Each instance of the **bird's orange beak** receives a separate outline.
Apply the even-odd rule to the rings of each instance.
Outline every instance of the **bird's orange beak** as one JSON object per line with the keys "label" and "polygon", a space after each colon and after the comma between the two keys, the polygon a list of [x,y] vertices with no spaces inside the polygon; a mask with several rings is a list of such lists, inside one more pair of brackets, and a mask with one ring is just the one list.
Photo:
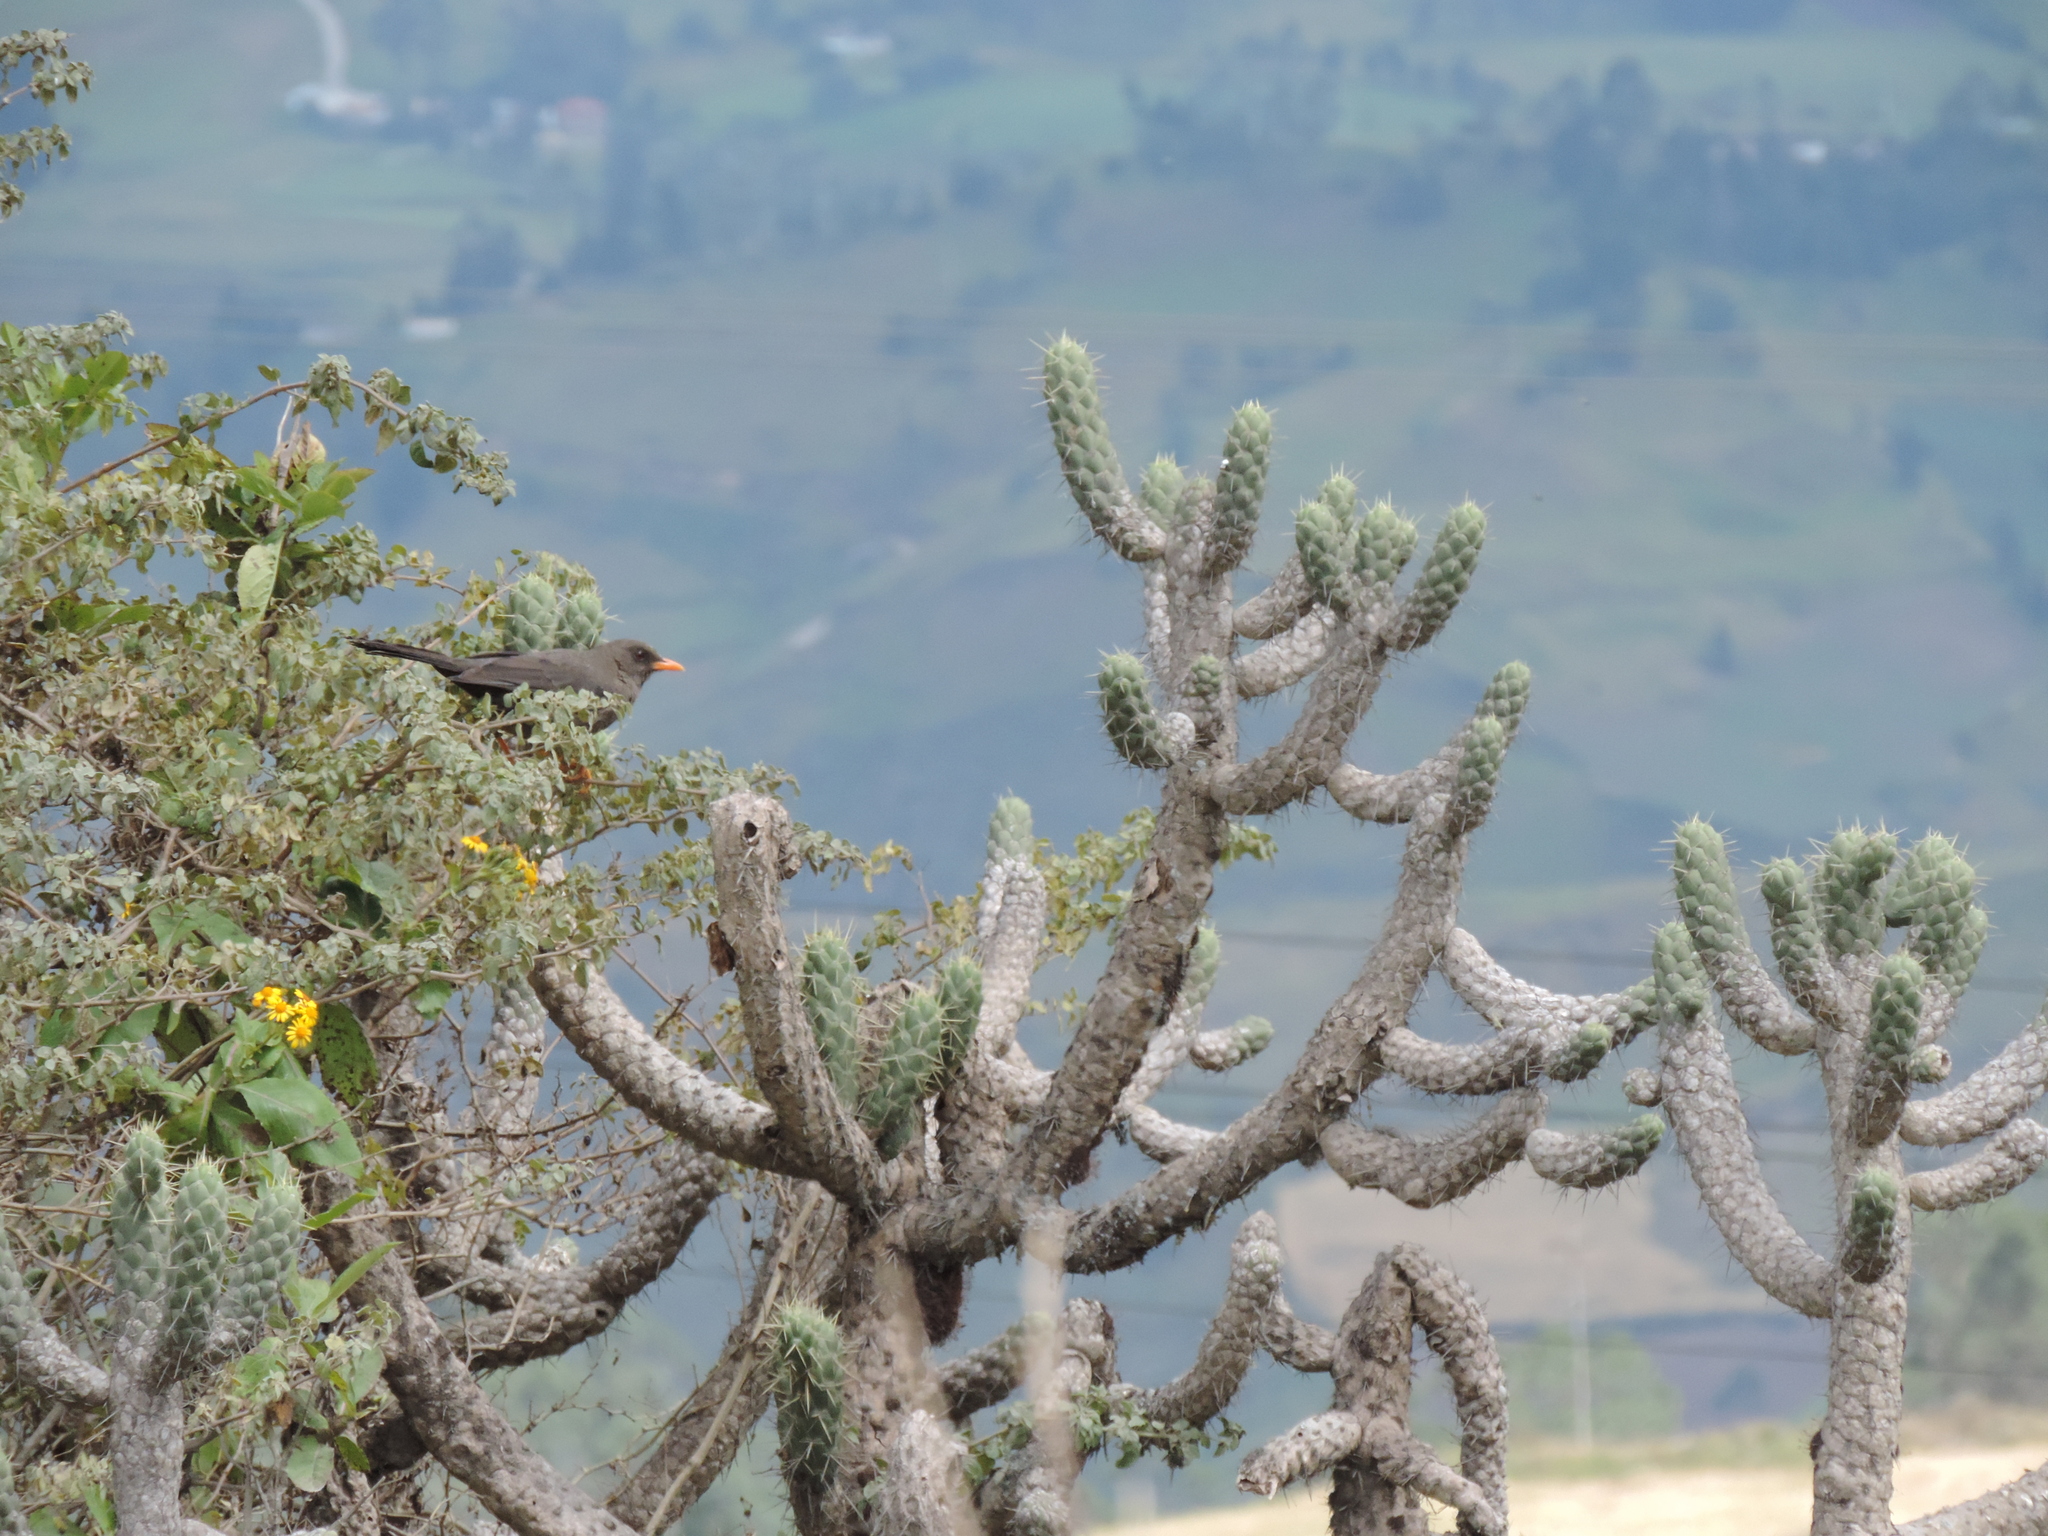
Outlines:
{"label": "bird's orange beak", "polygon": [[669,659],[664,658],[657,661],[653,664],[652,670],[659,671],[674,671],[681,672],[686,670],[682,663]]}

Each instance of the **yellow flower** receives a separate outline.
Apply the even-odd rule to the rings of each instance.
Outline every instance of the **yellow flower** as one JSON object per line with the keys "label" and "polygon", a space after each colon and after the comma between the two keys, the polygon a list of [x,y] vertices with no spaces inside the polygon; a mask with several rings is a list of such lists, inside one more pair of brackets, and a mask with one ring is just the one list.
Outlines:
{"label": "yellow flower", "polygon": [[538,866],[522,851],[512,847],[519,871],[526,883],[529,890],[537,887],[540,878]]}
{"label": "yellow flower", "polygon": [[479,836],[467,835],[460,840],[462,847],[476,853],[489,853],[489,844]]}
{"label": "yellow flower", "polygon": [[255,992],[251,1004],[272,1023],[284,1026],[284,1040],[293,1049],[303,1049],[309,1044],[318,1021],[319,1004],[302,990],[293,989],[289,994],[281,987],[269,986]]}

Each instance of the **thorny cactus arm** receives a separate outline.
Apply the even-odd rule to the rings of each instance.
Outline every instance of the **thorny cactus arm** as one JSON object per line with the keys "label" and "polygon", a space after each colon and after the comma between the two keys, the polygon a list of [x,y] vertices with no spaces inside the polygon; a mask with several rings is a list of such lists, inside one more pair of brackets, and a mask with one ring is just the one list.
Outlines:
{"label": "thorny cactus arm", "polygon": [[1706,977],[1683,925],[1673,923],[1659,932],[1654,951],[1659,1006],[1663,1017],[1660,1070],[1664,1108],[1709,1213],[1733,1255],[1768,1294],[1808,1316],[1827,1317],[1832,1309],[1833,1268],[1796,1232],[1769,1191],[1758,1162],[1722,1036],[1711,1015]]}
{"label": "thorny cactus arm", "polygon": [[21,1278],[4,1229],[0,1227],[0,1360],[5,1362],[13,1375],[38,1393],[81,1406],[100,1408],[108,1404],[108,1374],[96,1364],[80,1359],[42,1317],[36,1300]]}
{"label": "thorny cactus arm", "polygon": [[2025,1182],[2048,1158],[2048,1128],[2031,1119],[2018,1119],[1994,1137],[1982,1151],[1945,1168],[1912,1173],[1906,1181],[1913,1207],[1923,1210],[1949,1210],[1998,1198]]}
{"label": "thorny cactus arm", "polygon": [[[1331,1527],[1336,1536],[1374,1536],[1420,1522],[1419,1493],[1456,1506],[1466,1536],[1505,1536],[1506,1387],[1500,1363],[1478,1301],[1454,1274],[1411,1244],[1380,1255],[1373,1275],[1348,1310],[1337,1334],[1332,1367],[1335,1405],[1249,1456],[1240,1468],[1239,1488],[1270,1496],[1286,1483],[1335,1469]],[[1451,1380],[1461,1426],[1460,1468],[1454,1472],[1407,1432],[1412,1332],[1418,1325]]]}
{"label": "thorny cactus arm", "polygon": [[[444,1467],[471,1490],[490,1513],[522,1536],[633,1536],[630,1529],[565,1478],[528,1445],[460,1359],[395,1254],[370,1266],[349,1295],[351,1307],[379,1301],[390,1309],[395,1322],[385,1344],[385,1381],[413,1428]],[[384,1236],[381,1222],[328,1223],[314,1237],[335,1273],[374,1251]],[[348,1180],[327,1170],[313,1175],[314,1198],[331,1207],[351,1193]]]}
{"label": "thorny cactus arm", "polygon": [[1206,1331],[1190,1369],[1170,1384],[1139,1394],[1137,1402],[1149,1418],[1168,1424],[1183,1420],[1199,1426],[1222,1412],[1233,1398],[1262,1342],[1263,1324],[1279,1291],[1283,1262],[1272,1217],[1258,1212],[1244,1222],[1234,1242],[1224,1302]]}
{"label": "thorny cactus arm", "polygon": [[780,1203],[744,1309],[726,1339],[718,1359],[668,1421],[658,1445],[608,1499],[607,1508],[625,1524],[653,1536],[681,1517],[729,1466],[768,1407],[773,1379],[773,1320],[784,1303],[815,1304],[845,1258],[845,1223],[835,1203],[815,1192]]}
{"label": "thorny cactus arm", "polygon": [[716,870],[722,927],[736,957],[735,973],[755,1081],[774,1110],[780,1134],[816,1181],[850,1204],[871,1205],[880,1199],[883,1176],[875,1148],[836,1093],[805,1013],[779,915],[780,885],[796,871],[788,812],[769,796],[736,793],[715,803],[711,810],[711,848]]}
{"label": "thorny cactus arm", "polygon": [[628,1302],[667,1271],[724,1189],[725,1161],[674,1142],[657,1153],[633,1220],[596,1262],[559,1268],[474,1261],[454,1287],[465,1301],[490,1309],[488,1317],[465,1316],[450,1323],[445,1331],[474,1370],[497,1369],[562,1352],[610,1326]]}
{"label": "thorny cactus arm", "polygon": [[1540,1089],[1525,1087],[1504,1093],[1494,1105],[1465,1128],[1422,1139],[1367,1127],[1350,1120],[1337,1120],[1323,1130],[1319,1143],[1332,1171],[1354,1188],[1383,1189],[1417,1210],[1433,1208],[1471,1192],[1521,1156],[1529,1135],[1543,1124],[1546,1102]]}
{"label": "thorny cactus arm", "polygon": [[1275,1292],[1271,1309],[1263,1326],[1263,1346],[1276,1361],[1302,1373],[1311,1374],[1327,1373],[1331,1368],[1336,1336],[1328,1330],[1296,1317],[1282,1293]]}
{"label": "thorny cactus arm", "polygon": [[546,957],[535,964],[530,980],[552,1019],[581,1058],[619,1093],[620,1097],[661,1127],[705,1150],[769,1173],[801,1173],[808,1165],[784,1138],[774,1111],[705,1075],[657,1042],[595,968],[581,981],[573,964]]}
{"label": "thorny cactus arm", "polygon": [[1697,817],[1677,829],[1672,863],[1680,912],[1690,938],[1729,1017],[1757,1044],[1780,1055],[1799,1055],[1813,1049],[1813,1026],[1778,991],[1753,951],[1739,908],[1723,835]]}
{"label": "thorny cactus arm", "polygon": [[1951,1146],[1979,1138],[2009,1124],[2048,1091],[2048,1006],[2044,1006],[2033,1022],[1994,1058],[1953,1088],[1933,1098],[1915,1101],[1905,1106],[1900,1123],[1900,1137],[1909,1144],[1921,1146]]}

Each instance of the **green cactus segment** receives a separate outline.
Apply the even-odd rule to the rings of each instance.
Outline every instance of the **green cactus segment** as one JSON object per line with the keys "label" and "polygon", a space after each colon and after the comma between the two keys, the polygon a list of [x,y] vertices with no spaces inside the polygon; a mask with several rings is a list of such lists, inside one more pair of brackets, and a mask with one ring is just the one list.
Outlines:
{"label": "green cactus segment", "polygon": [[1837,833],[1820,857],[1814,883],[1822,934],[1830,951],[1837,956],[1874,952],[1883,942],[1884,912],[1874,892],[1896,856],[1898,842],[1893,834],[1880,830],[1873,834],[1856,825]]}
{"label": "green cactus segment", "polygon": [[1748,944],[1723,834],[1702,819],[1694,818],[1677,829],[1673,855],[1673,876],[1680,913],[1696,949],[1703,954],[1732,955],[1746,952]]}
{"label": "green cactus segment", "polygon": [[1894,1262],[1899,1196],[1898,1180],[1887,1171],[1879,1168],[1867,1168],[1860,1177],[1851,1195],[1841,1265],[1850,1278],[1866,1285],[1883,1278]]}
{"label": "green cactus segment", "polygon": [[1392,585],[1414,552],[1418,538],[1416,525],[1396,512],[1389,503],[1382,501],[1371,508],[1359,522],[1355,532],[1353,550],[1354,572],[1370,589],[1383,589]]}
{"label": "green cactus segment", "polygon": [[1214,655],[1200,654],[1189,663],[1186,681],[1186,692],[1192,698],[1205,701],[1213,701],[1221,696],[1226,670],[1224,662]]}
{"label": "green cactus segment", "polygon": [[1923,1002],[1924,968],[1913,956],[1901,953],[1886,957],[1872,986],[1870,1023],[1865,1051],[1874,1068],[1899,1083],[1906,1079],[1916,1043]]}
{"label": "green cactus segment", "polygon": [[1042,388],[1056,452],[1074,502],[1099,535],[1110,538],[1116,509],[1128,489],[1103,416],[1094,365],[1082,344],[1063,334],[1044,353]]}
{"label": "green cactus segment", "polygon": [[1105,727],[1113,746],[1125,761],[1136,767],[1154,769],[1166,767],[1171,762],[1167,740],[1152,699],[1149,681],[1142,661],[1131,653],[1117,652],[1106,657],[1098,677],[1099,698]]}
{"label": "green cactus segment", "polygon": [[1355,485],[1348,477],[1337,473],[1326,480],[1319,493],[1319,499],[1348,526],[1354,514],[1357,500],[1357,490]]}
{"label": "green cactus segment", "polygon": [[557,621],[561,600],[553,583],[537,572],[526,576],[504,593],[500,601],[501,627],[508,647],[521,652],[547,649],[557,645]]}
{"label": "green cactus segment", "polygon": [[1225,437],[1222,463],[1216,480],[1208,561],[1213,571],[1236,569],[1249,553],[1261,513],[1270,459],[1272,424],[1270,414],[1256,402],[1249,402],[1237,410]]}
{"label": "green cactus segment", "polygon": [[941,973],[938,995],[942,1024],[941,1052],[934,1087],[943,1087],[964,1061],[977,1027],[983,999],[983,979],[980,964],[961,957],[948,964]]}
{"label": "green cactus segment", "polygon": [[1782,857],[1767,865],[1761,877],[1761,893],[1770,914],[1772,952],[1788,985],[1798,996],[1807,996],[1827,965],[1826,945],[1806,881],[1797,863]]}
{"label": "green cactus segment", "polygon": [[991,817],[987,842],[987,855],[990,862],[1031,862],[1034,848],[1032,811],[1027,801],[1010,794],[1000,799]]}
{"label": "green cactus segment", "polygon": [[1515,661],[1504,665],[1493,675],[1475,713],[1500,719],[1510,743],[1517,732],[1528,703],[1532,678],[1529,667],[1523,662]]}
{"label": "green cactus segment", "polygon": [[1989,923],[1974,901],[1975,873],[1951,840],[1939,834],[1930,834],[1914,845],[1886,891],[1885,920],[1889,926],[1913,928],[1908,947],[1925,961],[1930,971],[1958,991],[1957,980],[1966,985],[1980,954]]}
{"label": "green cactus segment", "polygon": [[1706,975],[1684,924],[1674,922],[1665,924],[1658,932],[1653,947],[1653,975],[1659,1017],[1666,1023],[1691,1023],[1707,1009],[1709,998]]}
{"label": "green cactus segment", "polygon": [[1661,1143],[1665,1127],[1661,1117],[1653,1113],[1647,1113],[1609,1133],[1604,1143],[1604,1149],[1618,1170],[1618,1177],[1630,1176],[1645,1164]]}
{"label": "green cactus segment", "polygon": [[1615,1048],[1627,1045],[1644,1031],[1655,1026],[1660,1020],[1659,994],[1655,979],[1646,978],[1625,989],[1620,995],[1623,1000],[1614,1033]]}
{"label": "green cactus segment", "polygon": [[12,1362],[18,1349],[40,1318],[35,1298],[21,1277],[4,1229],[0,1227],[0,1361]]}
{"label": "green cactus segment", "polygon": [[556,629],[557,643],[566,647],[585,649],[602,644],[607,624],[607,617],[600,597],[593,591],[571,593],[563,601],[558,612]]}
{"label": "green cactus segment", "polygon": [[805,942],[800,981],[802,1001],[826,1069],[844,1105],[858,1104],[860,1067],[858,972],[852,955],[842,936],[829,931],[814,932]]}
{"label": "green cactus segment", "polygon": [[1410,633],[1406,638],[1411,645],[1425,644],[1439,632],[1468,588],[1479,559],[1487,528],[1486,514],[1475,504],[1468,502],[1453,510],[1440,530],[1408,602]]}
{"label": "green cactus segment", "polygon": [[1494,716],[1478,716],[1467,727],[1452,797],[1454,820],[1470,827],[1483,820],[1491,804],[1507,748],[1507,732],[1501,721]]}
{"label": "green cactus segment", "polygon": [[180,1377],[197,1361],[205,1347],[219,1302],[229,1255],[229,1220],[227,1190],[215,1165],[201,1160],[188,1169],[178,1181],[165,1300],[160,1366],[168,1378]]}
{"label": "green cactus segment", "polygon": [[1275,1027],[1269,1019],[1254,1015],[1240,1019],[1229,1028],[1236,1057],[1231,1066],[1240,1065],[1261,1053],[1275,1038]]}
{"label": "green cactus segment", "polygon": [[818,1491],[830,1485],[839,1463],[846,1416],[844,1397],[845,1372],[844,1345],[838,1325],[819,1309],[795,1303],[782,1309],[777,1319],[774,1352],[778,1436],[787,1473]]}
{"label": "green cactus segment", "polygon": [[1186,484],[1185,473],[1171,457],[1161,455],[1147,467],[1141,482],[1140,501],[1155,522],[1163,528],[1174,526],[1182,516],[1181,496]]}
{"label": "green cactus segment", "polygon": [[154,1130],[144,1126],[131,1135],[115,1183],[111,1212],[115,1293],[130,1311],[154,1300],[163,1282],[165,1206],[163,1145]]}
{"label": "green cactus segment", "polygon": [[1546,1067],[1545,1075],[1555,1081],[1566,1083],[1580,1081],[1597,1069],[1614,1045],[1614,1033],[1607,1026],[1596,1021],[1583,1024]]}
{"label": "green cactus segment", "polygon": [[1197,928],[1188,952],[1188,958],[1177,1001],[1177,1010],[1191,1016],[1197,1014],[1206,1003],[1220,967],[1221,940],[1215,929],[1205,921]]}
{"label": "green cactus segment", "polygon": [[897,1156],[908,1143],[916,1127],[919,1105],[932,1088],[945,1055],[945,1022],[940,999],[929,992],[912,993],[890,1028],[874,1082],[861,1103],[861,1118],[885,1158]]}
{"label": "green cactus segment", "polygon": [[1295,514],[1295,539],[1298,556],[1309,588],[1317,602],[1339,611],[1349,606],[1348,586],[1353,558],[1353,532],[1345,519],[1321,499],[1304,504]]}
{"label": "green cactus segment", "polygon": [[259,1330],[286,1277],[295,1270],[302,1232],[303,1209],[296,1189],[282,1183],[265,1186],[258,1194],[243,1250],[228,1276],[221,1316],[231,1333],[243,1338]]}
{"label": "green cactus segment", "polygon": [[1914,1051],[1908,1062],[1907,1075],[1912,1082],[1927,1085],[1935,1084],[1945,1081],[1953,1070],[1953,1061],[1950,1052],[1938,1045],[1926,1045]]}

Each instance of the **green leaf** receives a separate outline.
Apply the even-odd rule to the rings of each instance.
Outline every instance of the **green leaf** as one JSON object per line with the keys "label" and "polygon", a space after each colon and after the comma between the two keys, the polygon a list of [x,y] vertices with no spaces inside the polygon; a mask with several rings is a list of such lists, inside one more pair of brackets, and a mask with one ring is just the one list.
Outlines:
{"label": "green leaf", "polygon": [[297,530],[303,531],[329,519],[342,515],[346,509],[344,503],[333,494],[319,489],[305,492],[300,498],[299,513],[295,526]]}
{"label": "green leaf", "polygon": [[293,1161],[304,1166],[344,1166],[359,1162],[361,1154],[337,1107],[324,1091],[302,1077],[282,1075],[286,1069],[297,1070],[288,1057],[280,1065],[280,1074],[242,1084],[235,1090],[269,1136],[273,1144],[287,1151]]}
{"label": "green leaf", "polygon": [[422,1018],[430,1020],[439,1017],[453,993],[453,983],[437,978],[430,978],[421,982],[412,995],[413,1006]]}
{"label": "green leaf", "polygon": [[268,609],[274,590],[286,530],[280,530],[261,542],[251,546],[243,556],[236,575],[237,608],[246,616],[259,617]]}
{"label": "green leaf", "polygon": [[281,379],[281,371],[269,365],[258,365],[257,370],[262,377],[273,384]]}
{"label": "green leaf", "polygon": [[55,1009],[45,1017],[38,1031],[37,1042],[39,1046],[52,1047],[68,1044],[76,1032],[76,1010],[70,1009]]}
{"label": "green leaf", "polygon": [[331,1474],[334,1460],[334,1447],[301,1435],[296,1439],[285,1462],[286,1477],[296,1486],[307,1493],[315,1493],[324,1489]]}
{"label": "green leaf", "polygon": [[346,1436],[336,1436],[334,1446],[348,1466],[359,1473],[368,1473],[371,1469],[371,1463],[365,1451],[352,1439]]}
{"label": "green leaf", "polygon": [[357,1190],[323,1212],[306,1220],[304,1224],[307,1231],[318,1230],[354,1208],[373,1199],[374,1190]]}
{"label": "green leaf", "polygon": [[161,951],[168,956],[195,936],[214,946],[226,942],[248,942],[251,936],[232,917],[201,903],[191,903],[181,906],[158,907],[149,914],[149,923]]}
{"label": "green leaf", "polygon": [[346,1104],[356,1105],[377,1083],[375,1056],[354,1013],[341,1003],[322,1003],[311,1042],[318,1061],[323,1085]]}
{"label": "green leaf", "polygon": [[316,1322],[327,1320],[342,1297],[379,1261],[400,1245],[394,1241],[380,1244],[347,1266],[310,1308],[302,1309],[304,1315]]}
{"label": "green leaf", "polygon": [[87,1484],[83,1490],[83,1497],[95,1526],[106,1536],[113,1536],[116,1529],[116,1517],[113,1503],[104,1490],[97,1484]]}
{"label": "green leaf", "polygon": [[174,1006],[169,1003],[154,1003],[135,1011],[101,1035],[98,1043],[101,1048],[137,1042],[155,1035],[168,1025]]}
{"label": "green leaf", "polygon": [[381,1378],[386,1362],[381,1350],[373,1345],[356,1358],[347,1378],[347,1386],[352,1403],[359,1404],[366,1400]]}
{"label": "green leaf", "polygon": [[207,1479],[218,1465],[226,1451],[225,1436],[217,1435],[198,1448],[192,1455],[191,1466],[193,1477],[197,1480]]}

